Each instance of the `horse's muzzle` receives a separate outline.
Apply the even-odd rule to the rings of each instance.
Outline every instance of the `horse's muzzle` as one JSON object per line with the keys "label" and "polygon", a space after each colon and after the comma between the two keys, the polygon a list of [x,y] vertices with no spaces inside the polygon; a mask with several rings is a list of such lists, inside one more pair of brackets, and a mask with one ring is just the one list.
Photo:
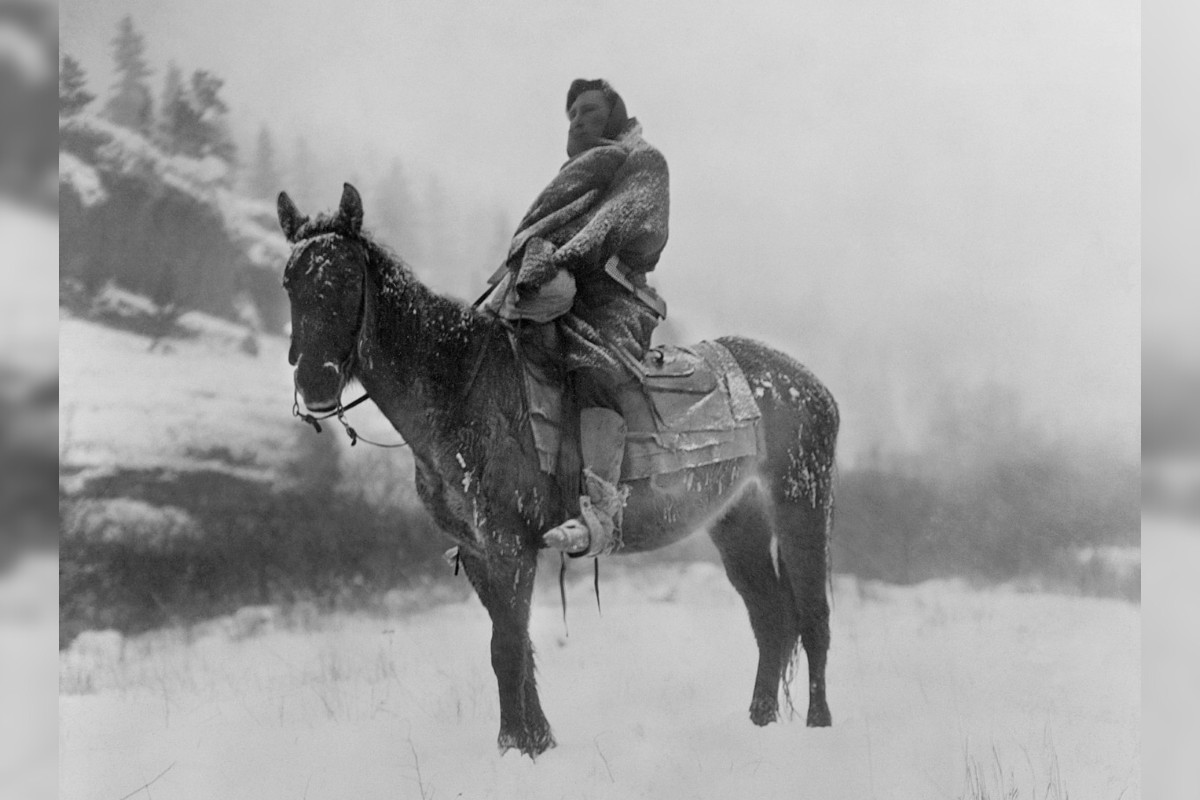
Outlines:
{"label": "horse's muzzle", "polygon": [[305,408],[308,412],[315,413],[326,413],[337,409],[337,401],[321,402],[311,401],[304,399],[302,395]]}
{"label": "horse's muzzle", "polygon": [[301,398],[309,411],[322,413],[337,409],[344,383],[343,374],[338,364],[327,362],[319,366],[309,366],[301,356],[298,360],[295,372],[295,382]]}

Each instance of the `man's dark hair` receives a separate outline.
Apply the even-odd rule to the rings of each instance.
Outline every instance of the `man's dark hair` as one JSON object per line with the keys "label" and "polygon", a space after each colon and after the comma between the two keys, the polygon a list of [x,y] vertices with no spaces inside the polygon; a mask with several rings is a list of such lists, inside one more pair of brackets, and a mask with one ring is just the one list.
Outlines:
{"label": "man's dark hair", "polygon": [[612,86],[604,79],[581,79],[573,80],[568,89],[566,107],[568,111],[580,94],[587,91],[596,90],[602,92],[610,108],[610,115],[603,134],[605,138],[612,139],[617,138],[628,123],[628,117],[624,101]]}

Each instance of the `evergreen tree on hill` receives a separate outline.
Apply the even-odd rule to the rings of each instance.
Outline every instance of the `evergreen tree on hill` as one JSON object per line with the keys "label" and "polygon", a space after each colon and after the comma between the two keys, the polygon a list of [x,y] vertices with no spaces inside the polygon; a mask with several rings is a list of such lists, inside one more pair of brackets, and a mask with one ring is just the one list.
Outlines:
{"label": "evergreen tree on hill", "polygon": [[127,15],[119,21],[117,36],[112,40],[117,79],[113,94],[106,103],[104,115],[115,123],[146,135],[150,135],[153,122],[153,107],[150,90],[145,79],[152,73],[144,57],[145,43],[143,36],[135,29],[131,17]]}
{"label": "evergreen tree on hill", "polygon": [[182,72],[176,63],[172,61],[168,65],[159,106],[160,112],[156,125],[155,140],[164,151],[175,152],[174,139],[174,115],[183,96],[184,90]]}
{"label": "evergreen tree on hill", "polygon": [[80,64],[71,56],[64,54],[62,58],[59,76],[59,111],[61,116],[70,116],[79,112],[95,99],[94,95],[85,90],[86,76]]}
{"label": "evergreen tree on hill", "polygon": [[204,69],[193,72],[189,85],[183,86],[177,69],[173,68],[174,72],[169,72],[164,89],[164,107],[159,125],[159,140],[166,151],[196,158],[215,156],[232,165],[236,160],[236,149],[229,131],[227,117],[228,108],[219,95],[224,81]]}
{"label": "evergreen tree on hill", "polygon": [[203,155],[212,154],[232,165],[236,163],[236,147],[230,133],[227,116],[230,109],[218,94],[225,81],[205,70],[197,70],[192,74],[191,83],[192,94],[207,136],[203,150]]}

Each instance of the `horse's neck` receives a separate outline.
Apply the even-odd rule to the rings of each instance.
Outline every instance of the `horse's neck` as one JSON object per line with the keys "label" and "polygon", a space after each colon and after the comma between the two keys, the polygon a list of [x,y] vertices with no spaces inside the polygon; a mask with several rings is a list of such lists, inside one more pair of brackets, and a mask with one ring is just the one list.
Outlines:
{"label": "horse's neck", "polygon": [[374,320],[369,320],[360,365],[360,380],[384,413],[410,443],[419,450],[425,445],[436,445],[435,439],[462,414],[471,362],[485,342],[485,324],[460,303],[437,295],[410,275],[389,269],[374,274]]}

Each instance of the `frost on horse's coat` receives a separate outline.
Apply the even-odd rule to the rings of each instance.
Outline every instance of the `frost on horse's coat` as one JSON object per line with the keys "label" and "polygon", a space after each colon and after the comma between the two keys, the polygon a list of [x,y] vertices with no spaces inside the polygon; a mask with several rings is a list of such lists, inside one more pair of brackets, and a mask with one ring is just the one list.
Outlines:
{"label": "frost on horse's coat", "polygon": [[[528,628],[533,582],[542,533],[566,516],[567,504],[552,478],[540,471],[520,387],[522,378],[505,335],[492,317],[429,291],[402,262],[362,233],[362,199],[347,183],[337,213],[309,220],[281,192],[279,222],[294,250],[283,275],[293,314],[291,360],[296,368],[296,385],[308,409],[336,409],[346,383],[356,378],[413,449],[418,494],[442,530],[458,544],[465,571],[492,620],[491,658],[500,693],[500,750],[515,748],[534,757],[556,743],[540,705]],[[742,368],[762,415],[766,452],[629,483],[630,494],[624,516],[622,552],[652,551],[705,527],[719,549],[728,577],[746,603],[760,654],[749,713],[754,724],[764,725],[777,719],[779,688],[802,645],[808,662],[808,725],[830,725],[825,693],[825,669],[829,638],[827,579],[838,412],[832,396],[811,372],[784,354],[745,338],[718,339]]]}

